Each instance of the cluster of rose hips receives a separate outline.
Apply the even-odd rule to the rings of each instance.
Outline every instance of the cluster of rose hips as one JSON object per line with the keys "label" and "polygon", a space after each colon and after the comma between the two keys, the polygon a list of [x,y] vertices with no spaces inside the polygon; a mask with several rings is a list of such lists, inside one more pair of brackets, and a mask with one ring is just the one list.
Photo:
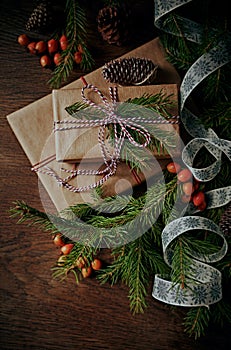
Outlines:
{"label": "cluster of rose hips", "polygon": [[197,209],[202,211],[206,209],[207,204],[205,195],[201,188],[200,183],[199,181],[194,178],[191,172],[188,168],[181,168],[180,164],[179,164],[175,162],[171,162],[167,165],[167,169],[170,173],[177,174],[177,176],[178,182],[182,184],[182,189],[184,194],[182,195],[181,200],[186,203],[190,202],[191,201]]}
{"label": "cluster of rose hips", "polygon": [[[91,276],[93,272],[101,269],[103,264],[101,260],[97,258],[95,258],[92,260],[90,265],[88,264],[87,259],[81,256],[75,262],[72,267],[72,268],[76,268],[81,271],[83,278],[86,278]],[[57,264],[58,266],[62,266],[64,264],[68,254],[70,254],[71,250],[73,249],[74,245],[73,243],[65,243],[60,233],[59,233],[54,236],[53,241],[56,246],[60,248],[60,252],[61,254],[59,258],[58,259]]]}
{"label": "cluster of rose hips", "polygon": [[[47,41],[42,40],[38,41],[33,40],[29,38],[26,34],[21,34],[18,38],[18,43],[22,46],[26,47],[26,48],[31,54],[36,55],[40,57],[40,65],[45,68],[50,68],[53,66],[58,66],[61,62],[62,59],[61,52],[68,48],[68,41],[66,35],[62,35],[59,40],[53,38]],[[79,45],[77,50],[74,54],[74,60],[76,64],[80,64],[82,62],[82,58],[83,50],[81,45]]]}

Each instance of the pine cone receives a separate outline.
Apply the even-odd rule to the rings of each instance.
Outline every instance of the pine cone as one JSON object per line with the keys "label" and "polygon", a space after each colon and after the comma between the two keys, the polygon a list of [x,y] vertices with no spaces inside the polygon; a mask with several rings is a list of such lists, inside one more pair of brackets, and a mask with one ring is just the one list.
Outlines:
{"label": "pine cone", "polygon": [[224,234],[224,235],[231,236],[231,203],[224,212],[221,218],[220,223],[219,225],[221,229]]}
{"label": "pine cone", "polygon": [[148,83],[153,82],[156,76],[158,66],[156,65],[150,60],[143,58],[136,58],[128,58],[124,59],[114,60],[108,63],[106,63],[102,69],[102,73],[105,80],[111,83],[117,83],[121,85],[140,85],[144,83]]}
{"label": "pine cone", "polygon": [[30,31],[41,32],[45,31],[51,25],[52,21],[52,9],[50,1],[42,0],[37,5],[32,12],[26,24],[26,30]]}
{"label": "pine cone", "polygon": [[107,6],[99,10],[97,18],[98,30],[104,40],[111,44],[115,44],[119,46],[123,44],[128,40],[129,28],[128,29],[129,23],[129,12],[123,4],[119,6]]}

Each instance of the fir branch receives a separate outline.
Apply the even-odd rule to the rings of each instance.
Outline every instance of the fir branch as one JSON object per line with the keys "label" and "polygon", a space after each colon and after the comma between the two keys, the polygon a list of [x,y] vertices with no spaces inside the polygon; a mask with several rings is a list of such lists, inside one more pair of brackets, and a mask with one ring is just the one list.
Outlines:
{"label": "fir branch", "polygon": [[[229,139],[231,134],[231,126],[229,121],[231,120],[231,102],[229,101],[222,101],[224,102],[213,103],[209,108],[204,110],[203,113],[201,113],[200,117],[206,128],[212,128],[219,136],[220,137],[225,139]],[[230,78],[231,80],[231,76],[230,74]]]}
{"label": "fir branch", "polygon": [[75,241],[77,240],[83,242],[87,245],[92,245],[98,241],[98,237],[102,235],[102,230],[98,230],[97,227],[87,226],[88,230],[88,236],[86,237],[86,224],[75,216],[75,220],[69,220],[59,216],[50,214],[48,215],[32,207],[21,201],[14,202],[15,206],[10,209],[11,217],[15,217],[19,216],[18,224],[22,223],[27,222],[29,226],[37,225],[41,229],[46,232],[49,230],[52,235],[60,232],[65,236],[63,237],[68,237],[68,241]]}
{"label": "fir branch", "polygon": [[144,247],[142,243],[142,237],[134,242],[135,246],[130,248],[132,248],[129,253],[128,258],[132,262],[128,266],[128,272],[122,277],[125,281],[129,287],[129,292],[130,308],[133,313],[137,313],[144,312],[144,308],[148,305],[146,303],[147,285],[149,281],[150,277],[149,273],[147,273],[147,267],[143,265],[143,256],[144,250],[143,252]]}
{"label": "fir branch", "polygon": [[215,324],[220,325],[218,326],[223,327],[225,323],[225,322],[230,323],[231,323],[231,305],[227,303],[223,298],[222,300],[217,303],[213,304],[210,308],[211,312],[211,321]]}
{"label": "fir branch", "polygon": [[73,248],[69,254],[65,256],[61,263],[60,263],[59,259],[56,264],[52,269],[53,273],[53,278],[56,278],[62,281],[66,279],[69,273],[71,272],[73,273],[75,277],[76,283],[80,283],[79,282],[81,278],[81,269],[78,265],[78,261],[80,258],[85,260],[84,261],[86,266],[88,267],[94,259],[94,256],[97,254],[98,250],[96,247],[80,244],[82,243],[75,242]]}
{"label": "fir branch", "polygon": [[86,45],[87,31],[86,33],[87,24],[85,12],[81,7],[78,1],[74,0],[67,0],[65,5],[66,23],[66,27],[64,31],[67,37],[68,41],[68,46],[66,50],[62,51],[61,56],[60,64],[54,69],[52,78],[48,82],[52,88],[59,88],[63,81],[66,81],[72,71],[74,67],[74,53],[78,51],[78,46],[81,45],[83,51],[82,56],[82,61],[79,68],[86,70],[87,69],[91,69],[94,63],[93,59]]}
{"label": "fir branch", "polygon": [[126,101],[126,103],[134,104],[136,105],[145,107],[152,110],[157,113],[161,114],[164,117],[171,117],[171,115],[168,111],[170,107],[171,107],[175,104],[174,103],[171,99],[172,95],[173,94],[167,95],[161,90],[159,93],[152,95],[146,93],[144,94],[140,97],[131,98]]}
{"label": "fir branch", "polygon": [[138,147],[134,147],[131,143],[127,142],[125,142],[122,147],[121,152],[121,159],[125,161],[131,168],[131,169],[135,169],[137,172],[141,171],[145,171],[146,169],[150,169],[151,160],[150,158],[150,154],[142,149]]}
{"label": "fir branch", "polygon": [[172,248],[173,252],[172,263],[171,268],[172,266],[171,275],[171,279],[173,283],[179,285],[181,289],[187,288],[187,284],[189,280],[189,276],[190,268],[192,264],[192,260],[189,255],[187,251],[184,243],[182,237],[179,237],[174,243],[174,248]]}
{"label": "fir branch", "polygon": [[114,262],[105,269],[100,271],[97,277],[101,283],[110,282],[112,285],[116,283],[120,280],[127,284],[129,288],[129,292],[128,297],[130,301],[130,308],[133,313],[142,313],[147,305],[146,302],[147,289],[150,282],[150,278],[152,274],[161,273],[165,273],[168,269],[159,251],[156,249],[152,239],[153,237],[151,233],[146,233],[141,237],[123,247],[117,248],[112,251],[112,255],[114,256]]}
{"label": "fir branch", "polygon": [[[20,222],[28,221],[34,224],[39,224],[39,227],[46,231],[50,230],[53,233],[61,232],[64,236],[69,238],[69,240],[83,242],[87,245],[101,246],[103,245],[111,247],[115,244],[115,239],[120,246],[125,242],[132,240],[134,236],[133,232],[137,232],[137,225],[139,225],[139,230],[143,232],[147,231],[156,221],[158,217],[164,209],[163,204],[166,197],[174,195],[176,187],[176,179],[174,179],[167,184],[157,183],[149,188],[147,193],[138,198],[126,196],[122,197],[123,203],[120,212],[108,213],[107,209],[105,214],[105,204],[99,201],[91,209],[91,205],[85,204],[79,204],[75,206],[71,206],[61,213],[62,216],[50,215],[49,216],[34,209],[23,203],[18,202],[16,206],[11,213],[20,216]],[[113,206],[114,197],[112,197],[105,202],[110,206],[110,200]],[[121,205],[121,200],[117,204]]]}
{"label": "fir branch", "polygon": [[52,235],[53,234],[57,233],[59,231],[57,229],[50,220],[50,219],[47,214],[36,209],[28,205],[23,201],[19,201],[13,202],[14,206],[10,208],[10,217],[14,218],[19,217],[19,218],[17,222],[19,224],[25,223],[23,222],[28,222],[28,225],[31,226],[35,225],[39,227],[41,230],[41,228],[45,231],[50,231]]}
{"label": "fir branch", "polygon": [[[74,114],[78,113],[78,112],[83,110],[89,107],[89,105],[87,105],[87,104],[83,102],[77,101],[77,102],[65,108],[65,109],[70,115],[74,117]],[[78,115],[77,116],[78,118]]]}
{"label": "fir branch", "polygon": [[173,13],[168,16],[164,22],[164,26],[167,26],[169,32],[174,34],[166,34],[164,32],[161,36],[161,41],[166,51],[168,60],[179,69],[185,71],[189,69],[189,68],[198,57],[198,45],[187,40],[184,34],[184,24],[181,19],[177,14]]}
{"label": "fir branch", "polygon": [[209,308],[200,306],[202,307],[191,308],[188,312],[187,315],[184,320],[185,331],[190,337],[193,336],[196,340],[200,337],[205,334],[205,331],[208,326],[210,320],[211,314]]}
{"label": "fir branch", "polygon": [[[165,198],[168,197],[174,196],[175,194],[177,183],[177,179],[175,178],[166,184],[164,183],[158,182],[149,188],[146,194],[138,198],[124,196],[124,203],[127,199],[127,204],[125,208],[117,215],[113,217],[100,215],[101,208],[100,205],[100,201],[96,207],[99,212],[97,216],[94,216],[87,222],[95,226],[104,228],[115,227],[119,225],[131,224],[137,225],[138,222],[141,227],[151,227],[158,217],[165,209],[163,205]],[[134,221],[134,220],[139,214],[139,221]],[[110,199],[108,199],[106,204],[110,203]],[[111,201],[114,200],[112,196]],[[103,212],[104,203],[102,209]],[[131,229],[131,226],[128,227]]]}

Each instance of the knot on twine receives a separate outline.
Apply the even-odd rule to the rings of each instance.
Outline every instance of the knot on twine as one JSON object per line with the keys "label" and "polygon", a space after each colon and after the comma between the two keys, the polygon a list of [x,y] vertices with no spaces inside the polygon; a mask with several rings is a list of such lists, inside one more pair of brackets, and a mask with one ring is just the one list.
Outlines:
{"label": "knot on twine", "polygon": [[[126,138],[134,147],[146,148],[151,141],[151,136],[149,132],[142,124],[175,124],[179,123],[179,116],[173,116],[171,120],[165,119],[159,115],[154,118],[146,118],[139,116],[126,117],[118,114],[116,110],[116,104],[118,101],[118,94],[117,87],[110,87],[109,91],[111,103],[96,86],[87,83],[85,79],[82,76],[81,79],[84,85],[81,92],[82,100],[88,105],[100,111],[104,116],[103,118],[67,120],[57,121],[54,124],[54,132],[75,129],[93,127],[99,127],[98,136],[98,142],[105,167],[103,170],[75,169],[72,170],[63,168],[60,169],[69,174],[66,178],[62,179],[50,168],[46,166],[46,170],[39,170],[39,167],[33,167],[32,170],[42,172],[55,177],[58,184],[73,192],[80,192],[92,189],[102,185],[108,178],[116,173],[117,167],[120,159],[121,150]],[[99,180],[89,185],[77,187],[67,183],[72,179],[78,175],[102,175],[103,177]],[[109,150],[105,142],[106,138],[106,129],[109,124],[113,127],[113,151]],[[98,94],[103,104],[97,104],[85,96],[85,89],[89,89]],[[138,132],[144,141],[139,143],[135,140],[130,131],[132,130]]]}

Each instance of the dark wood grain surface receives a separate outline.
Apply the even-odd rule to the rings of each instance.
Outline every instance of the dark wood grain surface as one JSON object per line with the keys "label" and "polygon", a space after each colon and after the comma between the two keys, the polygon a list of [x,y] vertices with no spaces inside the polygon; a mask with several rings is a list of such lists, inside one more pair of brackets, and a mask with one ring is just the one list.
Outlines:
{"label": "dark wood grain surface", "polygon": [[[77,287],[71,275],[63,284],[51,278],[51,268],[58,256],[58,252],[54,247],[50,236],[32,226],[16,225],[16,220],[9,218],[9,210],[14,200],[23,200],[39,209],[43,209],[40,200],[39,185],[36,175],[30,171],[30,164],[7,122],[6,115],[48,94],[51,90],[47,83],[52,72],[40,67],[37,58],[30,55],[17,44],[17,36],[24,32],[25,22],[32,8],[32,1],[0,1],[0,56],[1,60],[0,67],[0,100],[1,184],[1,264],[0,288],[1,302],[0,330],[1,334],[0,349],[19,349],[38,350],[53,349],[57,350],[92,349],[181,349],[185,350],[200,349],[229,349],[231,344],[229,328],[211,329],[206,336],[197,342],[187,336],[183,331],[182,320],[185,310],[169,307],[151,298],[151,281],[147,301],[149,305],[144,314],[134,316],[129,312],[128,289],[123,285],[110,286],[106,284],[102,286],[93,278],[85,280]],[[137,8],[139,30],[135,30],[129,43],[122,47],[111,46],[103,43],[96,32],[94,19],[96,7],[94,1],[90,1],[92,8],[89,19],[92,23],[90,35],[93,43],[92,47],[96,61],[96,68],[111,58],[117,57],[135,47],[153,38],[157,35],[153,27],[152,16],[152,0],[149,4],[149,11],[140,4]],[[79,77],[81,73],[77,71],[69,78],[70,82]],[[43,196],[52,210],[52,205],[44,190]]]}

